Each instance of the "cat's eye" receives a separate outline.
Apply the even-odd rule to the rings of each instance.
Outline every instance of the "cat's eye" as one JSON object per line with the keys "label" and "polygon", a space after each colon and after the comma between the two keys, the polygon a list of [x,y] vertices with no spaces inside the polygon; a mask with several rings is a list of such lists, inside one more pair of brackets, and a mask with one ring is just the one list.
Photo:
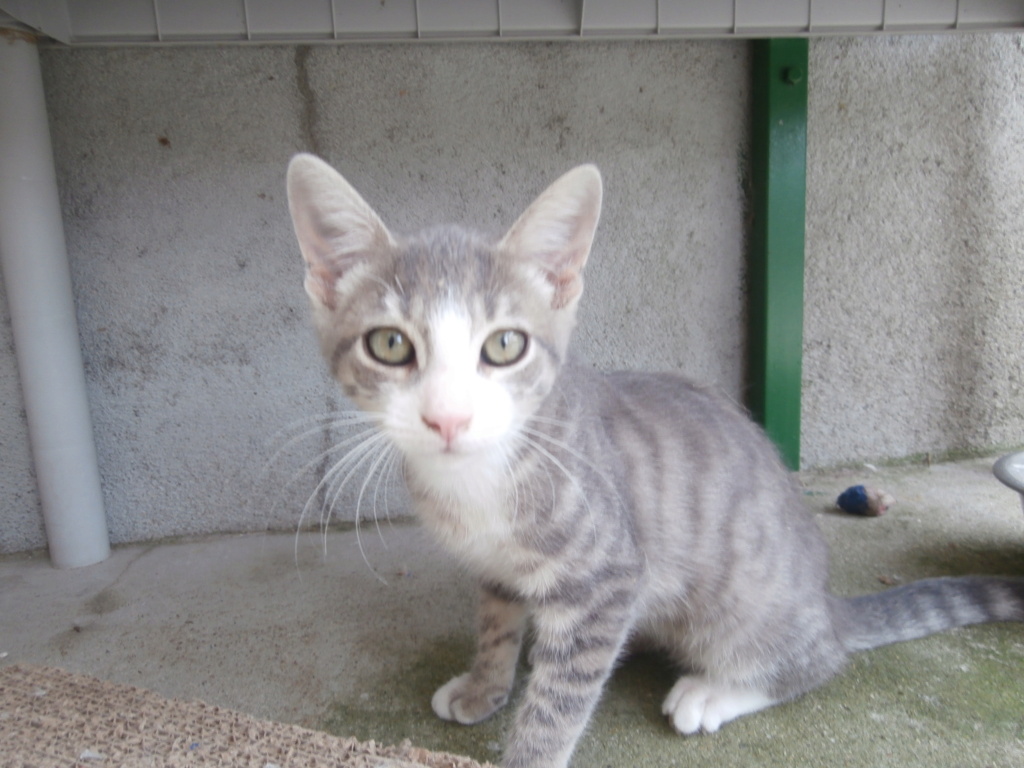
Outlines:
{"label": "cat's eye", "polygon": [[370,331],[365,338],[366,348],[368,352],[375,360],[386,365],[395,366],[409,365],[415,358],[415,350],[411,342],[401,330],[394,328],[380,328]]}
{"label": "cat's eye", "polygon": [[481,351],[481,356],[484,362],[494,366],[507,366],[519,361],[525,353],[527,348],[527,337],[525,333],[515,330],[500,330],[490,335],[485,341]]}

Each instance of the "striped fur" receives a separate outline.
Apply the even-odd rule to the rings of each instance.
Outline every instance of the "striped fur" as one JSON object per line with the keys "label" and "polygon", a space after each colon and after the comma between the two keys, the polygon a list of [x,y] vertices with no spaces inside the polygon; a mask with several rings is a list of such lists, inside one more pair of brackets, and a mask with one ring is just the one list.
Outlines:
{"label": "striped fur", "polygon": [[[872,596],[843,600],[828,594],[825,544],[770,442],[741,409],[719,395],[674,376],[636,373],[601,374],[565,361],[586,262],[600,210],[601,182],[593,166],[573,170],[549,188],[497,244],[455,228],[435,229],[404,240],[392,235],[355,191],[327,165],[310,156],[297,156],[289,168],[289,198],[323,351],[345,393],[376,421],[385,451],[398,451],[417,514],[446,546],[480,575],[479,640],[472,666],[437,691],[431,704],[440,717],[468,724],[481,721],[507,702],[529,617],[532,623],[531,674],[503,760],[509,768],[565,767],[617,659],[631,640],[657,645],[687,671],[665,697],[664,712],[680,733],[710,732],[734,717],[795,697],[828,680],[842,668],[849,653],[966,624],[1024,618],[1024,586],[998,578],[930,580]],[[386,365],[371,352],[365,338],[375,328],[395,328],[416,351],[403,365]],[[494,365],[484,354],[488,340],[505,329],[527,334],[525,354],[510,365]]]}

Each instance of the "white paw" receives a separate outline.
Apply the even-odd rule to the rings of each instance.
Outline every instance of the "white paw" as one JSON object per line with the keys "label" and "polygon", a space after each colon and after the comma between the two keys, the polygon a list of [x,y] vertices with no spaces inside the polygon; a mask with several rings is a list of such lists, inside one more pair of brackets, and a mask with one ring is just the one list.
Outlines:
{"label": "white paw", "polygon": [[497,686],[480,685],[473,683],[471,674],[467,672],[452,679],[436,691],[431,700],[431,706],[437,716],[444,720],[453,721],[466,725],[475,724],[487,718],[506,703],[508,698],[508,689]]}
{"label": "white paw", "polygon": [[453,710],[453,701],[456,697],[456,692],[461,690],[470,677],[469,672],[453,678],[434,693],[431,702],[432,709],[439,718],[449,721],[459,721]]}
{"label": "white paw", "polygon": [[673,687],[663,703],[662,712],[670,718],[675,729],[681,734],[690,735],[698,732],[715,733],[723,724],[740,716],[772,706],[775,702],[758,690],[713,682],[701,676],[682,676]]}

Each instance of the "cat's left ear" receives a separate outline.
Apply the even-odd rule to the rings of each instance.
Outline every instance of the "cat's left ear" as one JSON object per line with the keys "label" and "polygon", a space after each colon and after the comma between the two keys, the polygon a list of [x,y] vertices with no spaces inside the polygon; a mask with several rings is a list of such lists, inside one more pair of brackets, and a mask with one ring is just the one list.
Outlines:
{"label": "cat's left ear", "polygon": [[307,269],[305,287],[311,298],[329,310],[335,309],[338,282],[349,268],[360,260],[393,246],[395,241],[378,216],[351,185],[327,163],[310,154],[298,154],[290,162],[287,173],[287,194],[294,228]]}
{"label": "cat's left ear", "polygon": [[600,174],[595,165],[582,165],[563,175],[535,200],[499,243],[499,248],[506,249],[522,257],[535,259],[545,267],[550,282],[554,288],[553,307],[559,309],[572,305],[582,292],[582,271],[589,254],[600,215],[602,196],[602,183]]}

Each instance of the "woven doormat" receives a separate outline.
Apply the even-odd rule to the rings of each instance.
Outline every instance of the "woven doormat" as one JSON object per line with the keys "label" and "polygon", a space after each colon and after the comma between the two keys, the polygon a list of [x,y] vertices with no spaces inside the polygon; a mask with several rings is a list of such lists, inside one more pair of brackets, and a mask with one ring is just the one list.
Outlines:
{"label": "woven doormat", "polygon": [[416,748],[406,743],[393,748],[336,737],[299,727],[258,720],[237,712],[199,702],[173,701],[150,691],[111,683],[49,667],[18,665],[0,669],[0,765],[19,768],[293,768],[489,768],[470,759]]}

